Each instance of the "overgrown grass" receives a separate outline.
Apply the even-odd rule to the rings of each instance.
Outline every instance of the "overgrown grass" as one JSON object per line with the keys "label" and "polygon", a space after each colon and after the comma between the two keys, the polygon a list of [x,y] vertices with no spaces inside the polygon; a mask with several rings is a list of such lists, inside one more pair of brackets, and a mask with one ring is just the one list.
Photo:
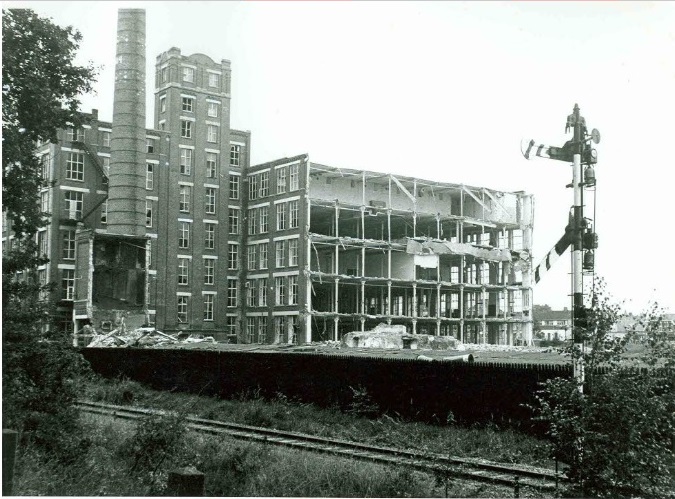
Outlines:
{"label": "overgrown grass", "polygon": [[255,391],[243,394],[234,400],[153,390],[138,383],[126,380],[97,380],[86,385],[83,397],[117,404],[125,400],[133,400],[134,405],[174,410],[205,418],[299,432],[394,447],[441,453],[458,456],[477,457],[504,462],[528,464],[540,466],[553,466],[548,457],[548,449],[545,441],[510,429],[503,429],[491,424],[466,427],[450,424],[443,426],[408,421],[387,415],[374,419],[368,414],[362,417],[356,413],[344,413],[336,408],[324,409],[308,404],[290,400],[280,393],[274,400],[262,400]]}
{"label": "overgrown grass", "polygon": [[[67,466],[49,457],[44,450],[33,447],[22,447],[18,460],[14,491],[17,495],[84,496],[107,495],[129,496],[164,495],[169,470],[190,465],[205,473],[206,496],[344,497],[441,497],[446,496],[455,497],[509,497],[513,492],[508,489],[458,481],[445,482],[436,480],[431,476],[405,469],[279,448],[262,444],[251,444],[189,432],[179,438],[180,444],[167,453],[161,464],[151,472],[147,467],[138,468],[133,453],[128,452],[129,443],[138,443],[136,430],[133,423],[109,420],[103,417],[87,415],[83,422],[83,430],[88,434],[92,444],[78,462]],[[153,426],[157,434],[180,434],[173,429],[160,425]],[[540,497],[533,492],[521,490],[521,497]]]}

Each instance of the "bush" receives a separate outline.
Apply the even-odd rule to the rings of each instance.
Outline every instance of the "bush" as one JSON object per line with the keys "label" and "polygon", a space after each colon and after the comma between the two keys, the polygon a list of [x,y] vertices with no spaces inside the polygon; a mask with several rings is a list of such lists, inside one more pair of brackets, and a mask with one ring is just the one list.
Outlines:
{"label": "bush", "polygon": [[380,412],[379,406],[375,403],[365,387],[360,386],[356,388],[350,387],[352,394],[352,399],[346,411],[349,414],[371,418],[375,418]]}
{"label": "bush", "polygon": [[183,451],[187,424],[185,415],[173,413],[158,415],[150,415],[142,419],[138,424],[134,435],[123,442],[118,450],[118,454],[130,460],[132,464],[130,468],[131,475],[143,475],[149,479],[150,489],[148,493],[153,495],[162,493],[166,486],[166,471],[163,465],[171,463],[172,459]]}
{"label": "bush", "polygon": [[141,389],[140,383],[130,380],[126,378],[114,380],[106,380],[100,377],[95,383],[90,384],[86,395],[94,401],[103,402],[118,405],[130,405],[137,397]]}
{"label": "bush", "polygon": [[62,339],[56,338],[50,341],[29,340],[15,343],[4,342],[3,347],[3,427],[15,429],[20,432],[23,444],[30,441],[50,452],[59,460],[71,461],[82,455],[87,446],[87,439],[80,438],[79,413],[72,405],[77,396],[77,381],[88,372],[88,365],[81,355],[69,346]]}
{"label": "bush", "polygon": [[675,416],[675,349],[659,331],[660,315],[655,306],[644,318],[647,334],[645,354],[634,359],[638,366],[620,357],[631,338],[615,339],[608,334],[619,315],[619,306],[610,304],[609,300],[596,295],[589,316],[588,329],[584,332],[588,349],[584,351],[567,350],[573,361],[582,360],[585,365],[585,381],[582,387],[577,379],[555,379],[547,381],[538,395],[537,415],[548,423],[553,457],[568,465],[567,474],[582,495],[613,497],[675,497],[675,458],[674,454]]}

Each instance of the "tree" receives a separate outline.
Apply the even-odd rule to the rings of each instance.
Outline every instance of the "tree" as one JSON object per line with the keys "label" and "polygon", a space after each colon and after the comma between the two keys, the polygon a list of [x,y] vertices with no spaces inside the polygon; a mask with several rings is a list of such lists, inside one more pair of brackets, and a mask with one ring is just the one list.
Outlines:
{"label": "tree", "polygon": [[537,415],[548,423],[553,457],[567,465],[567,475],[583,495],[613,497],[675,497],[675,347],[659,329],[662,314],[656,305],[643,315],[641,322],[648,334],[643,344],[638,347],[640,354],[634,357],[624,356],[632,336],[613,338],[609,331],[621,315],[621,309],[606,294],[600,283],[592,297],[587,326],[582,332],[585,342],[584,351],[571,346],[562,350],[574,361],[581,357],[585,366],[585,380],[582,393],[579,380],[560,378],[547,381],[538,395]]}
{"label": "tree", "polygon": [[[74,58],[81,39],[80,33],[72,27],[63,28],[27,9],[2,10],[2,94],[2,205],[3,215],[11,221],[11,229],[15,237],[13,248],[3,253],[2,299],[3,379],[3,425],[15,427],[46,441],[51,440],[54,447],[64,449],[67,443],[50,437],[56,427],[63,428],[72,422],[72,414],[66,413],[75,394],[72,378],[83,366],[82,358],[68,347],[63,338],[39,336],[41,323],[48,319],[52,310],[44,295],[52,288],[37,280],[36,267],[48,260],[38,253],[34,238],[38,228],[48,224],[48,215],[39,211],[39,190],[43,182],[36,151],[36,142],[57,141],[57,130],[75,121],[80,94],[91,91],[97,70],[90,64],[86,67],[74,65]],[[22,273],[22,279],[16,279],[17,271]]]}

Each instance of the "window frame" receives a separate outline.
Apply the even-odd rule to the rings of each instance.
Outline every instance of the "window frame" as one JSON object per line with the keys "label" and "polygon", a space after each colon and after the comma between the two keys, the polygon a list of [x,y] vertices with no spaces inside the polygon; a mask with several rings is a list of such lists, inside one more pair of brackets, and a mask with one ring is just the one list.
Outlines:
{"label": "window frame", "polygon": [[73,181],[84,182],[84,153],[78,152],[69,152],[66,162],[66,179]]}
{"label": "window frame", "polygon": [[180,164],[179,171],[181,175],[191,176],[191,172],[193,159],[193,150],[189,148],[180,148]]}
{"label": "window frame", "polygon": [[214,286],[215,282],[216,260],[212,258],[203,258],[204,274],[204,280],[203,284],[209,286]]}
{"label": "window frame", "polygon": [[204,305],[204,321],[209,322],[214,321],[215,301],[215,295],[209,293],[203,295]]}
{"label": "window frame", "polygon": [[179,194],[178,198],[179,202],[179,212],[184,213],[190,213],[191,194],[192,186],[187,185],[183,184],[179,184]]}
{"label": "window frame", "polygon": [[191,230],[190,226],[190,222],[180,221],[179,224],[179,239],[178,248],[183,249],[188,249],[190,246],[190,234]]}
{"label": "window frame", "polygon": [[178,261],[177,284],[180,286],[189,286],[189,259],[184,257],[178,257]]}

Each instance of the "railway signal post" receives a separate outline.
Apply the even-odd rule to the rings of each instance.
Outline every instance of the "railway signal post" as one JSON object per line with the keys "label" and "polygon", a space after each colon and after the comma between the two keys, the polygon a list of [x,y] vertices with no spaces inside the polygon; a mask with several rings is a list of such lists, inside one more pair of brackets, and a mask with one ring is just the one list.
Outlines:
{"label": "railway signal post", "polygon": [[[566,125],[566,133],[572,130],[573,138],[561,147],[557,147],[538,144],[533,140],[523,141],[521,145],[522,152],[526,159],[540,157],[572,163],[573,170],[572,183],[567,187],[572,187],[574,192],[574,202],[569,218],[569,222],[562,237],[547,255],[542,263],[535,268],[535,281],[539,282],[543,273],[550,268],[552,261],[563,253],[567,247],[572,246],[572,318],[573,340],[577,353],[574,363],[574,376],[578,383],[579,390],[583,392],[584,372],[583,358],[581,352],[583,348],[584,334],[588,327],[588,313],[583,300],[583,272],[594,272],[594,251],[597,247],[597,236],[590,225],[592,219],[584,218],[583,188],[595,186],[595,173],[592,165],[598,161],[596,151],[590,146],[590,142],[599,143],[600,133],[595,128],[588,136],[585,119],[580,114],[579,105],[575,104],[572,114],[568,115]],[[582,164],[588,165],[582,172]]]}

